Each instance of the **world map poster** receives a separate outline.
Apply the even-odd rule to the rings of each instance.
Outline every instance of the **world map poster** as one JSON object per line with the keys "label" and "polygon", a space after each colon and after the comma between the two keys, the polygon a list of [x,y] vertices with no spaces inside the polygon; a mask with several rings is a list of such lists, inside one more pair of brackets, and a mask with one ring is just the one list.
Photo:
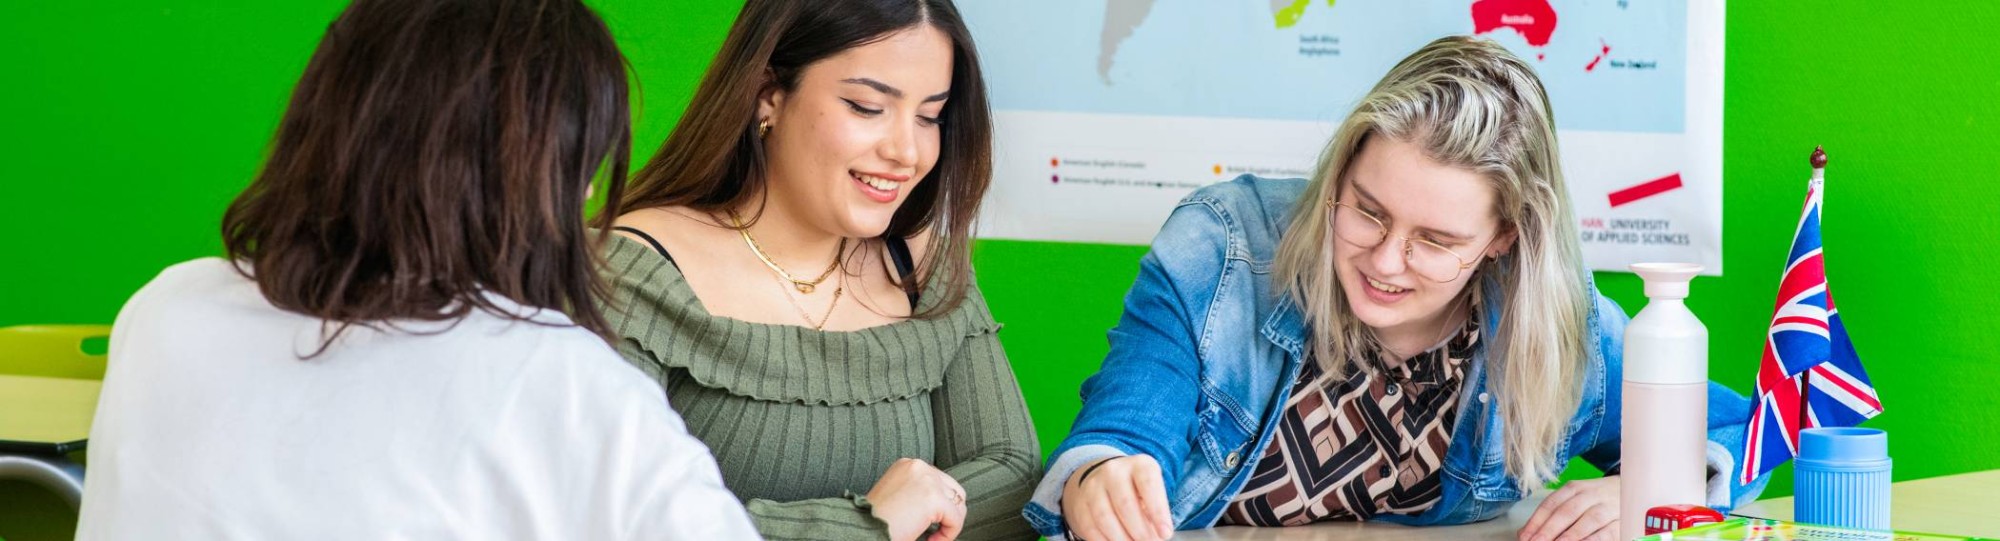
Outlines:
{"label": "world map poster", "polygon": [[980,52],[996,123],[995,175],[980,225],[982,237],[1146,245],[1182,197],[1197,188],[1247,173],[1270,177],[1309,178],[1317,158],[1347,112],[1398,61],[1431,40],[1448,35],[1474,35],[1500,43],[1535,67],[1552,101],[1564,171],[1587,264],[1593,269],[1624,271],[1629,263],[1649,261],[1699,262],[1708,274],[1721,274],[1721,146],[1724,6],[1721,0],[1008,0],[971,0],[959,4]]}

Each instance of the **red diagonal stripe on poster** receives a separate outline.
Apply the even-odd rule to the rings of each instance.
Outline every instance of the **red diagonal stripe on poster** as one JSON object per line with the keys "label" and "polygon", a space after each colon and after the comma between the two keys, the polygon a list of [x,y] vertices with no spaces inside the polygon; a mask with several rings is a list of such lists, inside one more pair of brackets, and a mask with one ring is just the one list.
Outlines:
{"label": "red diagonal stripe on poster", "polygon": [[1609,205],[1614,208],[1679,188],[1683,186],[1679,173],[1675,173],[1664,177],[1613,192],[1609,194]]}

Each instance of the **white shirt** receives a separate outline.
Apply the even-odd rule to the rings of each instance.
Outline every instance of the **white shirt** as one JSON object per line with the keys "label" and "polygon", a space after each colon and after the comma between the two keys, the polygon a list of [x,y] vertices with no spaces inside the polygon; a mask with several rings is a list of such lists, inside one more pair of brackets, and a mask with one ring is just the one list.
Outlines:
{"label": "white shirt", "polygon": [[353,327],[320,356],[300,360],[320,346],[322,321],[273,307],[250,281],[221,259],[208,258],[170,267],[130,299],[115,322],[106,376],[90,439],[78,539],[755,539],[756,534],[741,504],[724,486],[707,447],[689,435],[659,389],[597,337],[552,310],[534,311],[492,295],[498,304],[554,326],[512,321],[478,310],[458,323],[402,323],[400,329]]}

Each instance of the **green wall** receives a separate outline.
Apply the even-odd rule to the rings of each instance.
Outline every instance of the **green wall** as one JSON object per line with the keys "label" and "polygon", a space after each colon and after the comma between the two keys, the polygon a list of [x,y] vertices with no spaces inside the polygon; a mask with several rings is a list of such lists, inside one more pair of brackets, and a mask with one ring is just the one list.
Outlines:
{"label": "green wall", "polygon": [[[2000,227],[1987,170],[2000,160],[2000,64],[1989,56],[2000,49],[2000,6],[1967,0],[1895,4],[1786,0],[1730,2],[1724,175],[1727,277],[1699,279],[1690,303],[1711,328],[1712,376],[1742,391],[1750,387],[1792,225],[1803,196],[1806,152],[1823,143],[1832,155],[1825,230],[1832,287],[1889,412],[1869,424],[1890,430],[1898,480],[2000,467],[2000,431],[1988,406],[1989,384],[2000,379],[2000,340],[1975,319],[2000,290],[1984,271],[1995,253],[1984,236]],[[0,150],[0,324],[110,322],[124,298],[168,264],[219,252],[217,225],[222,208],[251,178],[292,85],[325,25],[345,4],[337,0],[249,1],[131,0],[111,3],[19,2],[0,8]],[[1077,408],[1076,389],[1107,351],[1103,333],[1114,321],[1143,247],[982,241],[974,253],[982,282],[1048,449],[1060,440]],[[642,160],[672,126],[740,4],[732,2],[597,0],[635,68],[643,96],[636,108]],[[0,536],[17,541],[68,538],[69,519],[58,505],[15,484],[0,483]],[[1642,305],[1638,281],[1628,274],[1599,274],[1600,286],[1632,312]],[[1789,494],[1788,467],[1781,469],[1768,494]]]}

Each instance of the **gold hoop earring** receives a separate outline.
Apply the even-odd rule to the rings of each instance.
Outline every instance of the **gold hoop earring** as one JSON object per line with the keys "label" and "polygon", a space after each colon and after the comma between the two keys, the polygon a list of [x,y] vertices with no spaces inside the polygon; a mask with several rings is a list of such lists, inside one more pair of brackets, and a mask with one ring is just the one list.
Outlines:
{"label": "gold hoop earring", "polygon": [[759,124],[758,130],[758,134],[761,139],[767,136],[772,126],[769,121],[764,121]]}

